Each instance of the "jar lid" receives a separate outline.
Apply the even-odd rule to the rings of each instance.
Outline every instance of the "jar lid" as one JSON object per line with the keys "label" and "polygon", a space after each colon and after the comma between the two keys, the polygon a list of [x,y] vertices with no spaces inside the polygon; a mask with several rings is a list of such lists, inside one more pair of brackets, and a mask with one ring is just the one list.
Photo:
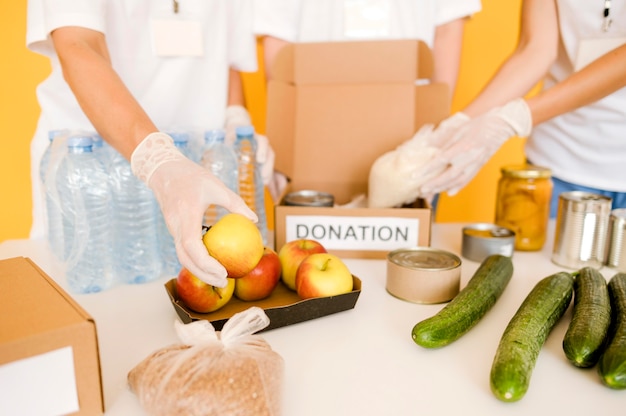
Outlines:
{"label": "jar lid", "polygon": [[530,179],[539,178],[551,178],[551,171],[549,168],[527,164],[522,164],[520,165],[510,165],[502,167],[501,170],[502,175],[509,177],[518,178]]}
{"label": "jar lid", "polygon": [[328,193],[311,190],[302,190],[298,191],[292,192],[284,196],[282,203],[283,205],[292,206],[328,207],[332,207],[334,204],[334,197],[332,194]]}

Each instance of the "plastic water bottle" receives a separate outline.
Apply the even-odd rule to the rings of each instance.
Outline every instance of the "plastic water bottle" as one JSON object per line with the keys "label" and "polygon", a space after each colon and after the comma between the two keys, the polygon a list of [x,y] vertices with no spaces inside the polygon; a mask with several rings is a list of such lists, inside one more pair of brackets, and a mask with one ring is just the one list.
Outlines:
{"label": "plastic water bottle", "polygon": [[47,239],[50,249],[57,258],[63,259],[63,226],[59,199],[55,184],[52,181],[56,173],[56,168],[53,170],[50,165],[51,158],[54,150],[58,149],[62,146],[55,146],[54,139],[66,133],[64,130],[53,130],[48,132],[49,143],[45,150],[40,162],[40,180],[45,202],[46,217]]}
{"label": "plastic water bottle", "polygon": [[106,142],[102,138],[99,134],[95,133],[96,134],[92,134],[93,150],[96,156],[101,162],[108,172],[110,168],[110,164],[113,159],[117,155],[117,151]]}
{"label": "plastic water bottle", "polygon": [[168,133],[173,140],[176,147],[188,158],[193,161],[197,163],[199,159],[194,153],[190,143],[190,135],[185,132],[171,132]]}
{"label": "plastic water bottle", "polygon": [[153,193],[146,185],[133,175],[129,162],[118,153],[115,158],[111,161],[109,174],[112,198],[112,210],[113,216],[111,226],[113,233],[113,262],[115,276],[120,282],[133,284],[149,282],[160,277],[162,268],[159,249],[158,230],[158,205]]}
{"label": "plastic water bottle", "polygon": [[254,134],[254,128],[251,126],[238,126],[236,130],[235,148],[238,159],[238,172],[239,194],[249,207],[257,214],[258,218],[257,226],[261,233],[264,243],[267,244],[267,237],[268,233],[266,216],[265,211],[265,192],[260,167],[257,163],[256,158],[257,143]]}
{"label": "plastic water bottle", "polygon": [[113,282],[111,270],[110,195],[107,175],[102,165],[96,158],[93,152],[91,136],[77,135],[67,138],[67,153],[59,165],[56,177],[56,182],[61,204],[66,265],[66,273],[70,290],[76,293],[89,293],[102,291],[112,286]]}
{"label": "plastic water bottle", "polygon": [[[221,129],[216,129],[205,132],[205,144],[202,152],[201,165],[210,171],[226,185],[230,189],[237,194],[238,190],[238,165],[235,151],[225,143],[225,131]],[[208,226],[212,225],[228,211],[222,207],[213,205],[206,210],[203,223]]]}

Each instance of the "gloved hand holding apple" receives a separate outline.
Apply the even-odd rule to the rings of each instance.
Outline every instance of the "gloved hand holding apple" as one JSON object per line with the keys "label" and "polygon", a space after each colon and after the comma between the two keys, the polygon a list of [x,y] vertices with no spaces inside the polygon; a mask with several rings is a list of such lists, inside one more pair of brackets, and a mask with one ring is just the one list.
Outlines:
{"label": "gloved hand holding apple", "polygon": [[[169,231],[173,237],[178,257],[182,265],[203,281],[214,286],[223,287],[227,285],[226,276],[232,273],[226,271],[229,262],[221,263],[209,254],[206,247],[202,242],[202,222],[204,214],[209,206],[216,204],[245,219],[241,224],[256,222],[259,218],[236,193],[232,191],[209,171],[185,157],[174,145],[171,137],[164,133],[158,132],[149,135],[137,146],[131,157],[131,167],[134,174],[151,188],[159,204]],[[256,263],[262,254],[262,243],[257,257],[247,260]],[[237,232],[237,228],[211,234],[224,234]],[[256,228],[253,224],[245,229]]]}

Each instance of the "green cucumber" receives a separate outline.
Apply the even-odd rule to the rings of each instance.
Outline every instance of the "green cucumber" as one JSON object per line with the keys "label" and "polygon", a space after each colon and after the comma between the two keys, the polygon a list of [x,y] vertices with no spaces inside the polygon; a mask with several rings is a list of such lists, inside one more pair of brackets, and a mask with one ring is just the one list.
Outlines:
{"label": "green cucumber", "polygon": [[544,278],[538,282],[527,296],[508,324],[504,331],[496,351],[490,374],[490,386],[493,393],[498,399],[507,402],[519,401],[527,392],[534,367],[540,351],[553,327],[563,315],[570,303],[573,293],[574,278],[566,272],[560,272]]}
{"label": "green cucumber", "polygon": [[606,280],[598,270],[590,267],[585,267],[575,276],[573,316],[563,340],[563,349],[568,360],[577,367],[590,367],[596,364],[602,352],[606,339],[611,319],[611,307]]}
{"label": "green cucumber", "polygon": [[412,337],[415,343],[425,348],[436,348],[445,346],[458,339],[467,332],[492,308],[508,284],[513,274],[513,265],[510,257],[496,254],[486,257],[467,284],[448,304],[435,315],[416,324],[412,330]]}
{"label": "green cucumber", "polygon": [[609,280],[608,287],[612,311],[612,322],[609,334],[607,346],[600,358],[598,367],[598,371],[602,381],[606,386],[617,389],[626,389],[626,273],[618,273]]}

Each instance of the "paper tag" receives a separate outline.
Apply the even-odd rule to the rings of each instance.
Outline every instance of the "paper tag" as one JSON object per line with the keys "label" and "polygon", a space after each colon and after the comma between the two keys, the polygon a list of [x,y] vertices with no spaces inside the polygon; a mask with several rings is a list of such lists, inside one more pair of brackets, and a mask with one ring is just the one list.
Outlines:
{"label": "paper tag", "polygon": [[2,400],[0,400],[0,415],[24,416],[33,415],[50,416],[75,413],[79,411],[79,406],[72,347],[69,346],[42,354],[8,363],[0,366],[0,390],[2,394]]}
{"label": "paper tag", "polygon": [[389,251],[400,248],[418,245],[419,231],[419,220],[415,218],[348,216],[324,216],[288,215],[285,220],[286,228],[286,241],[301,239],[313,239],[318,241],[329,250]]}
{"label": "paper tag", "polygon": [[626,37],[618,37],[614,38],[590,39],[585,39],[580,42],[576,59],[574,70],[578,71],[601,56],[618,47],[625,43],[626,43]]}
{"label": "paper tag", "polygon": [[203,47],[202,28],[200,22],[191,19],[157,18],[151,19],[151,32],[153,51],[156,56],[168,57],[181,56],[190,56],[199,57],[203,55]]}
{"label": "paper tag", "polygon": [[344,36],[351,38],[372,38],[389,37],[390,18],[389,0],[344,0]]}

